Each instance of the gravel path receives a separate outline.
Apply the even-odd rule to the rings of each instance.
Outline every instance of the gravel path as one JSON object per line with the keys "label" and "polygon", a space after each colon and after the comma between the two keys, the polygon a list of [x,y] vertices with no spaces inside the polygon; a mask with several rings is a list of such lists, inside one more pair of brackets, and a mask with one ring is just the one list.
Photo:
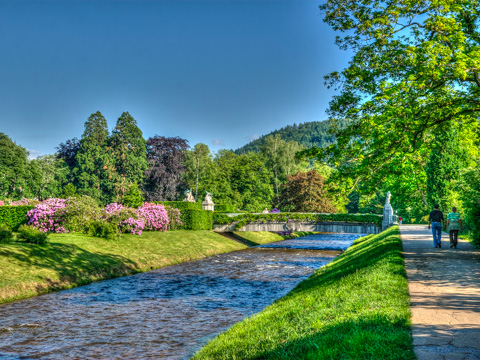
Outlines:
{"label": "gravel path", "polygon": [[459,241],[457,249],[450,249],[449,244],[448,234],[442,233],[442,248],[434,248],[432,234],[426,225],[401,225],[400,230],[403,243],[411,300],[413,341],[415,352],[419,360],[430,359],[441,360],[480,359],[480,251],[465,241]]}

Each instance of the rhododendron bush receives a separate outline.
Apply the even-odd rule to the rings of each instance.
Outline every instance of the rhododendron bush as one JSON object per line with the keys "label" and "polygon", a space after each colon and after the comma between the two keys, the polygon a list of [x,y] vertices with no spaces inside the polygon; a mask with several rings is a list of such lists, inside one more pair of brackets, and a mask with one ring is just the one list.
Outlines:
{"label": "rhododendron bush", "polygon": [[[120,204],[114,203],[109,204],[103,210],[99,207],[95,200],[87,196],[73,197],[66,199],[58,199],[56,198],[48,199],[37,205],[27,213],[28,224],[44,232],[53,232],[62,233],[70,231],[79,231],[87,233],[92,229],[92,226],[100,221],[111,224],[121,232],[141,235],[143,230],[162,231],[167,231],[167,229],[173,229],[181,225],[180,216],[180,211],[177,209],[170,209],[167,211],[163,205],[145,202],[142,206],[137,209],[126,207]],[[172,222],[170,225],[169,212],[172,217]]]}
{"label": "rhododendron bush", "polygon": [[66,207],[66,199],[51,198],[46,200],[41,203],[36,205],[32,210],[28,211],[27,215],[28,225],[32,225],[36,228],[44,232],[49,232],[64,233],[68,231],[64,228],[63,219],[60,210]]}

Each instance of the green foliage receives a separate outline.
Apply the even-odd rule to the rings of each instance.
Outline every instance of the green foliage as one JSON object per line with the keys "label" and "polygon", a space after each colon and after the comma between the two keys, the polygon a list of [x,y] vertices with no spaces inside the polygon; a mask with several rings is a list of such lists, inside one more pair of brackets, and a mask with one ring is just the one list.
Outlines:
{"label": "green foliage", "polygon": [[0,132],[0,196],[3,198],[10,198],[14,200],[24,197],[30,197],[27,181],[29,178],[29,166],[27,158],[28,154],[27,150],[13,142],[8,136]]}
{"label": "green foliage", "polygon": [[[289,125],[279,130],[276,130],[255,140],[234,151],[237,155],[246,154],[249,152],[259,152],[265,143],[267,138],[279,135],[282,139],[288,142],[294,141],[298,143],[298,145],[310,148],[314,146],[321,148],[331,145],[335,142],[335,136],[330,131],[332,122],[327,120],[328,121],[318,121]],[[343,121],[339,121],[340,127],[345,127],[349,122],[344,120]]]}
{"label": "green foliage", "polygon": [[191,230],[211,230],[213,226],[213,211],[188,209],[182,211],[181,217],[181,221],[185,224],[181,227],[184,229]]}
{"label": "green foliage", "polygon": [[77,196],[77,188],[72,183],[68,183],[64,188],[62,193],[60,197],[63,198],[68,199],[66,198]]}
{"label": "green foliage", "polygon": [[109,138],[107,121],[100,112],[96,112],[89,117],[85,124],[85,129],[80,144],[80,148],[76,155],[76,166],[73,170],[73,175],[78,185],[78,193],[100,200],[104,204],[108,204],[113,198],[115,194],[115,183],[117,180],[117,174],[115,166],[115,160],[111,150],[108,146]]}
{"label": "green foliage", "polygon": [[249,213],[238,215],[231,217],[221,213],[215,213],[213,218],[214,224],[227,224],[236,223],[236,229],[238,229],[249,223],[256,222],[286,222],[289,220],[312,221],[319,222],[336,222],[361,223],[368,223],[375,224],[381,228],[382,222],[382,216],[363,214],[319,214],[295,213],[253,214]]}
{"label": "green foliage", "polygon": [[186,167],[185,180],[188,186],[192,189],[194,189],[195,200],[198,201],[198,195],[205,191],[205,181],[208,174],[212,167],[212,156],[210,150],[207,145],[200,143],[195,145],[193,149],[186,152],[186,156],[185,165]]}
{"label": "green foliage", "polygon": [[64,228],[70,231],[87,233],[89,230],[92,222],[100,220],[102,213],[97,201],[89,196],[83,195],[84,196],[69,197],[65,203],[65,208],[61,209],[58,216],[64,220]]}
{"label": "green foliage", "polygon": [[17,238],[27,243],[35,244],[39,245],[43,245],[47,244],[48,236],[48,234],[41,231],[29,225],[24,224],[20,226],[19,225]]}
{"label": "green foliage", "polygon": [[7,225],[3,224],[0,223],[0,243],[7,243],[13,240],[13,234],[11,230]]}
{"label": "green foliage", "polygon": [[53,197],[58,197],[65,191],[61,189],[67,181],[69,170],[64,161],[56,158],[55,155],[45,155],[29,161],[29,180],[28,180],[30,191],[33,197],[43,200]]}
{"label": "green foliage", "polygon": [[124,112],[118,119],[115,128],[113,129],[110,141],[115,167],[119,179],[115,182],[115,194],[121,198],[131,184],[136,183],[142,186],[144,179],[144,173],[147,168],[146,141],[143,137],[142,131],[139,128],[137,122],[128,112]]}
{"label": "green foliage", "polygon": [[123,205],[134,208],[138,208],[139,207],[143,204],[144,200],[143,196],[143,192],[141,191],[136,183],[134,183],[129,187],[127,192],[123,195]]}
{"label": "green foliage", "polygon": [[3,205],[5,206],[0,206],[0,224],[4,224],[15,231],[21,225],[27,223],[27,212],[31,210],[35,206],[9,206]]}
{"label": "green foliage", "polygon": [[118,226],[113,223],[108,222],[103,220],[95,221],[90,223],[89,232],[92,236],[100,237],[111,240],[119,240],[121,233]]}
{"label": "green foliage", "polygon": [[198,210],[202,210],[202,206],[201,203],[197,202],[177,201],[156,201],[152,203],[159,204],[163,204],[165,207],[168,206],[179,209],[182,213],[183,211],[184,210],[191,209]]}
{"label": "green foliage", "polygon": [[230,204],[215,204],[215,212],[216,212],[235,213],[236,211],[237,213],[236,208],[234,205]]}

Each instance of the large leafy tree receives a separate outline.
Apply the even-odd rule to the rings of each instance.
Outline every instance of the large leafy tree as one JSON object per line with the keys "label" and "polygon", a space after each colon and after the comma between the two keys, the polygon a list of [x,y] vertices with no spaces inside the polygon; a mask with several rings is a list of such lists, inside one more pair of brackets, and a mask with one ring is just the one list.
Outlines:
{"label": "large leafy tree", "polygon": [[30,191],[32,195],[40,200],[44,200],[50,197],[59,197],[63,192],[63,188],[68,182],[67,178],[69,173],[69,168],[62,159],[58,159],[55,155],[45,155],[29,161],[29,177]]}
{"label": "large leafy tree", "polygon": [[29,188],[27,181],[28,175],[28,153],[26,149],[18,145],[14,142],[4,133],[0,133],[0,197],[3,199],[8,198],[14,200],[30,195]]}
{"label": "large leafy tree", "polygon": [[261,155],[263,156],[266,167],[272,172],[272,179],[271,181],[277,198],[280,194],[280,185],[286,182],[287,176],[295,173],[301,169],[305,169],[307,164],[294,156],[304,148],[295,141],[284,141],[279,134],[276,134],[266,137],[261,147]]}
{"label": "large leafy tree", "polygon": [[110,140],[110,146],[108,150],[112,153],[115,160],[115,166],[118,177],[115,184],[115,191],[118,197],[121,197],[134,182],[139,185],[143,185],[144,179],[144,173],[147,168],[146,142],[140,129],[137,124],[137,122],[128,112],[124,112],[118,119],[115,127],[112,132]]}
{"label": "large leafy tree", "polygon": [[185,173],[185,153],[189,147],[187,140],[176,137],[169,138],[156,135],[147,140],[147,154],[148,168],[145,172],[146,177],[144,187],[147,199],[151,201],[176,200],[179,192],[184,186],[183,177]]}
{"label": "large leafy tree", "polygon": [[409,156],[435,141],[432,130],[442,124],[452,122],[458,123],[461,133],[466,128],[476,127],[480,109],[480,35],[479,28],[480,2],[475,0],[403,1],[374,1],[328,0],[320,7],[325,15],[325,21],[343,35],[337,37],[337,44],[343,49],[351,49],[354,54],[349,66],[340,73],[335,72],[326,76],[327,85],[337,88],[340,92],[330,104],[330,115],[335,118],[347,118],[351,120],[351,126],[337,132],[337,144],[331,146],[325,151],[314,149],[305,153],[326,158],[338,167],[340,173],[353,179],[352,186],[370,183],[373,187],[394,169],[394,164],[409,161]]}
{"label": "large leafy tree", "polygon": [[199,189],[204,189],[205,182],[209,177],[208,172],[212,165],[213,160],[211,152],[207,145],[202,143],[199,143],[194,146],[194,148],[186,152],[186,160],[185,165],[187,170],[185,176],[185,180],[190,188],[194,189],[195,195],[195,200],[197,200],[198,194],[202,192],[201,190],[199,193]]}
{"label": "large leafy tree", "polygon": [[280,199],[280,203],[283,210],[298,212],[310,212],[335,213],[336,209],[328,198],[326,190],[324,187],[324,178],[315,170],[311,170],[307,172],[298,172],[294,175],[288,176],[287,182],[283,185]]}

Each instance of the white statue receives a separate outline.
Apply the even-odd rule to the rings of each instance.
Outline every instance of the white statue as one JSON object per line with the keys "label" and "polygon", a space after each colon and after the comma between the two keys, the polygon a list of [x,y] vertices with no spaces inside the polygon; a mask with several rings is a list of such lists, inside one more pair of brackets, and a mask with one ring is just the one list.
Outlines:
{"label": "white statue", "polygon": [[195,202],[195,200],[193,196],[192,190],[190,189],[189,189],[185,191],[185,199],[184,197],[183,201],[190,202]]}
{"label": "white statue", "polygon": [[213,203],[212,197],[211,193],[207,192],[206,193],[206,194],[204,202],[209,204]]}
{"label": "white statue", "polygon": [[383,213],[382,230],[384,230],[389,227],[392,226],[393,222],[393,209],[390,203],[391,193],[392,192],[388,191],[386,197],[386,201],[383,209]]}

